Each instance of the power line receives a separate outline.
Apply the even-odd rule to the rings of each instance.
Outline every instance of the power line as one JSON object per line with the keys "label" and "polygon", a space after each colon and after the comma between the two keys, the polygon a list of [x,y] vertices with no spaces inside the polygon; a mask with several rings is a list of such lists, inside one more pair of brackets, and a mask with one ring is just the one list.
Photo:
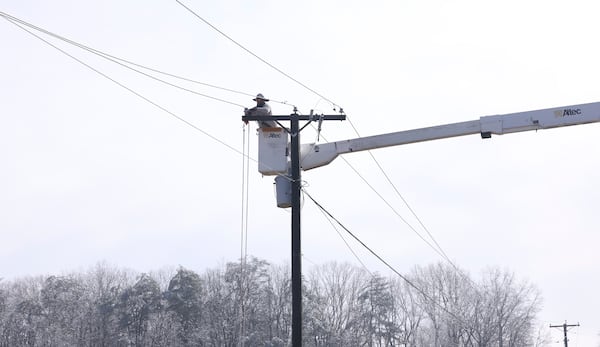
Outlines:
{"label": "power line", "polygon": [[414,233],[434,251],[444,259],[449,261],[442,252],[435,247],[420,234],[389,202],[382,196],[360,172],[352,165],[349,162],[346,158],[342,157],[342,158],[347,164],[363,181],[391,210],[411,229]]}
{"label": "power line", "polygon": [[368,151],[371,157],[374,161],[386,179],[393,189],[403,202],[412,214],[429,236],[443,255],[443,257],[447,260],[453,265],[454,265],[438,242],[436,240],[410,205],[405,199],[399,191],[396,186],[383,168],[379,162],[375,157],[371,151]]}
{"label": "power line", "polygon": [[[368,269],[368,268],[356,253],[349,244],[332,221],[330,217],[321,209],[319,209],[320,211],[324,216],[340,238],[355,258],[370,275],[373,276],[372,272]],[[304,187],[303,186],[302,192],[306,194],[306,191]]]}
{"label": "power line", "polygon": [[[466,279],[479,297],[481,297],[477,285],[460,270],[448,256],[441,246],[419,217],[399,191],[387,173],[371,151],[367,151],[375,163],[395,192],[403,202],[427,234],[437,247],[435,247],[420,234],[392,205],[392,204],[385,199],[382,194],[377,191],[373,186],[346,158],[342,156],[343,160],[380,199],[420,238],[424,242],[444,260],[450,264],[457,274]],[[347,117],[356,135],[360,138],[360,134],[352,122]],[[326,142],[327,140],[321,135]]]}
{"label": "power line", "polygon": [[[395,192],[406,206],[411,213],[419,223],[423,229],[435,244],[439,250],[439,254],[445,259],[454,267],[457,268],[449,258],[446,253],[429,230],[415,212],[405,198],[404,198],[382,166],[371,151],[368,152],[370,156],[384,176]],[[347,116],[349,123],[357,136],[360,137],[360,135],[357,129],[349,118]],[[413,227],[410,225],[408,226],[416,232]]]}
{"label": "power line", "polygon": [[[470,278],[464,274],[462,272],[447,255],[446,253],[426,227],[421,220],[401,194],[398,190],[395,185],[391,180],[383,168],[370,151],[368,151],[370,155],[377,165],[388,182],[407,207],[423,228],[437,247],[437,249],[433,247],[430,243],[423,239],[421,235],[409,224],[400,216],[392,206],[390,206],[393,210],[417,235],[438,253],[443,259],[449,263],[457,274],[468,281],[471,286],[475,291],[477,295],[481,298],[481,294],[478,289],[476,284]],[[373,190],[374,188],[367,183]],[[387,205],[387,201],[384,198],[384,200]]]}
{"label": "power line", "polygon": [[233,102],[195,91],[169,82],[125,64],[128,64],[168,76],[179,79],[217,89],[249,96],[253,96],[252,94],[241,92],[226,88],[194,80],[158,70],[124,59],[115,56],[90,47],[77,42],[17,18],[0,11],[0,15],[12,23],[17,22],[23,25],[72,45],[96,55],[130,70],[162,83],[206,98],[244,108],[244,105]]}
{"label": "power line", "polygon": [[[143,100],[147,102],[185,124],[198,131],[215,141],[235,152],[242,155],[246,155],[244,153],[197,126],[178,115],[155,102],[139,93],[88,64],[51,43],[27,29],[5,17],[5,19],[18,27],[33,36],[84,66],[133,94]],[[258,160],[248,157],[253,161],[258,163]]]}
{"label": "power line", "polygon": [[[444,260],[449,263],[457,274],[468,282],[477,295],[481,298],[482,296],[476,284],[454,264],[438,244],[439,250],[428,241],[394,208],[391,203],[387,201],[363,175],[342,155],[342,159],[355,173],[394,213],[399,218],[426,244]],[[390,184],[395,187],[391,181]],[[433,240],[433,237],[430,233],[430,236]],[[384,175],[388,176],[384,172]]]}
{"label": "power line", "polygon": [[[368,187],[390,208],[398,218],[425,243],[435,252],[443,259],[449,262],[452,266],[456,267],[442,250],[435,247],[416,230],[395,208],[360,172],[343,156],[341,158]],[[384,171],[384,176],[389,177],[385,173]],[[326,138],[321,135],[326,142]],[[382,171],[383,169],[379,166]]]}
{"label": "power line", "polygon": [[[14,21],[45,34],[89,52],[123,67],[165,84],[194,94],[240,107],[244,107],[244,105],[238,104],[227,100],[202,93],[174,84],[129,66],[130,65],[156,73],[184,81],[224,91],[251,97],[256,96],[254,94],[223,87],[167,72],[140,64],[127,59],[121,58],[70,39],[3,12],[0,12],[0,15],[9,20]],[[295,106],[289,102],[276,100],[271,98],[271,102],[277,103],[290,106]]]}
{"label": "power line", "polygon": [[[457,265],[449,258],[442,248],[422,222],[421,220],[401,194],[372,153],[368,151],[371,157],[379,168],[384,176],[388,181],[388,182],[394,189],[397,194],[405,204],[435,244],[436,244],[437,248],[435,247],[428,241],[404,218],[402,216],[370,183],[345,157],[341,157],[344,161],[383,202],[408,226],[415,234],[452,267],[457,274],[468,282],[478,297],[482,298],[482,294],[480,293],[476,283],[459,269]],[[351,122],[352,127],[359,138],[360,134]]]}
{"label": "power line", "polygon": [[460,318],[432,298],[420,288],[405,276],[398,271],[368,246],[353,233],[347,228],[326,209],[313,198],[308,192],[304,191],[304,192],[314,204],[332,219],[352,237],[381,262],[393,272],[397,275],[420,294],[427,300],[433,304],[438,307],[451,316],[459,322],[464,326],[467,324]]}
{"label": "power line", "polygon": [[[0,16],[12,24],[53,48],[65,55],[98,74],[145,101],[194,129],[238,154],[245,156],[250,160],[258,164],[258,160],[247,155],[229,144],[197,126],[171,111],[123,84],[67,52],[38,35],[37,35],[9,18],[9,16],[2,12],[0,12]],[[284,175],[281,176],[289,180],[290,178]],[[263,163],[264,166],[269,167],[268,165]]]}
{"label": "power line", "polygon": [[[241,185],[242,191],[241,195],[242,199],[241,206],[242,210],[242,214],[240,252],[240,276],[239,280],[240,294],[240,303],[239,307],[240,315],[240,346],[244,347],[244,337],[246,328],[245,323],[246,323],[245,306],[246,289],[248,285],[246,281],[247,248],[249,205],[249,162],[246,155],[242,156],[242,183]],[[250,136],[246,136],[246,124],[243,127],[243,148],[244,154],[250,150]]]}
{"label": "power line", "polygon": [[298,84],[304,88],[335,106],[340,106],[335,103],[321,94],[316,91],[275,66],[266,60],[262,58],[229,36],[221,30],[209,22],[191,9],[180,1],[178,0],[175,1],[187,10],[196,17],[216,31],[224,37],[257,59],[284,76]]}

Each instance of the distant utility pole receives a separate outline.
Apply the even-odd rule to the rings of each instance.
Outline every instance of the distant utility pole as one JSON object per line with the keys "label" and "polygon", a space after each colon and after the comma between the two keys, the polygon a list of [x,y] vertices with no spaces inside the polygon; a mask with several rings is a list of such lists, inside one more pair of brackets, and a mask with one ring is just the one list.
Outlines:
{"label": "distant utility pole", "polygon": [[568,341],[567,334],[568,328],[572,327],[576,327],[580,326],[579,323],[569,325],[565,320],[565,323],[561,325],[550,325],[550,328],[563,328],[564,336],[564,346],[567,347],[568,347]]}
{"label": "distant utility pole", "polygon": [[[269,120],[276,121],[290,136],[290,147],[291,181],[292,185],[291,198],[291,205],[292,211],[291,216],[292,242],[291,259],[292,267],[291,271],[292,283],[292,347],[302,347],[302,293],[301,248],[300,212],[301,210],[301,178],[300,155],[300,133],[311,121],[318,121],[319,125],[324,120],[346,120],[345,114],[335,115],[311,115],[299,115],[294,107],[294,113],[290,115],[276,116],[243,116],[242,121],[264,121]],[[290,121],[290,128],[288,129],[281,125],[280,121]],[[302,127],[300,127],[299,121],[309,121]]]}

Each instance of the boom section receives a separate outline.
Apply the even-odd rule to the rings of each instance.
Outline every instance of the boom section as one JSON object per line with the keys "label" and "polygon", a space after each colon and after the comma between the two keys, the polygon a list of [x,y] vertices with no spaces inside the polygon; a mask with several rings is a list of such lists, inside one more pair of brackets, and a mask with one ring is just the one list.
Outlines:
{"label": "boom section", "polygon": [[420,142],[476,134],[481,134],[481,138],[490,138],[492,134],[499,135],[534,130],[547,129],[566,126],[600,122],[600,102],[552,108],[500,115],[484,116],[477,120],[449,124],[371,136],[322,144],[302,144],[301,149],[301,166],[303,170],[307,170],[328,164],[341,154]]}

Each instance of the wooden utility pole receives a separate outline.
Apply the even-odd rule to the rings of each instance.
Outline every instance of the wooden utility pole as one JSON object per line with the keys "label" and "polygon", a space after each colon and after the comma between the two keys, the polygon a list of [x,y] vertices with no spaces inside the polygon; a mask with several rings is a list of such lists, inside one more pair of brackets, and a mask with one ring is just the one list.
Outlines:
{"label": "wooden utility pole", "polygon": [[[298,115],[295,108],[294,113],[290,115],[280,116],[243,116],[242,121],[264,121],[271,120],[276,122],[281,125],[280,121],[290,120],[290,128],[288,129],[282,126],[290,135],[290,141],[291,181],[292,185],[291,198],[291,206],[292,210],[291,217],[291,249],[291,259],[292,267],[291,271],[292,283],[292,347],[302,347],[302,286],[301,263],[301,233],[300,224],[301,220],[300,216],[301,208],[301,178],[300,155],[300,133],[311,121],[334,120],[345,120],[347,116],[343,114],[337,115]],[[299,121],[302,120],[309,121],[300,129]]]}
{"label": "wooden utility pole", "polygon": [[568,347],[568,339],[567,334],[568,328],[572,327],[576,327],[580,326],[579,323],[569,325],[565,320],[565,323],[561,325],[550,325],[550,328],[563,328],[564,336],[564,346],[567,347]]}

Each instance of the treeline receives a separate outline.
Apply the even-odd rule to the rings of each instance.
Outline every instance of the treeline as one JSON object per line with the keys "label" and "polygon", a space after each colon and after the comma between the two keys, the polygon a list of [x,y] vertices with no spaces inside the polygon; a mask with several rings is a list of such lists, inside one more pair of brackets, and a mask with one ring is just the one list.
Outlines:
{"label": "treeline", "polygon": [[[0,346],[239,346],[242,340],[245,346],[287,346],[291,336],[291,298],[289,268],[272,264],[252,257],[243,268],[238,261],[199,274],[183,267],[168,273],[136,274],[102,264],[84,273],[0,281]],[[312,268],[304,274],[304,346],[528,346],[541,345],[536,330],[536,315],[542,306],[538,289],[524,281],[518,281],[511,272],[488,268],[478,281],[458,273],[456,269],[444,264],[415,268],[407,277],[419,290],[397,277],[384,277],[348,264],[330,263]]]}

